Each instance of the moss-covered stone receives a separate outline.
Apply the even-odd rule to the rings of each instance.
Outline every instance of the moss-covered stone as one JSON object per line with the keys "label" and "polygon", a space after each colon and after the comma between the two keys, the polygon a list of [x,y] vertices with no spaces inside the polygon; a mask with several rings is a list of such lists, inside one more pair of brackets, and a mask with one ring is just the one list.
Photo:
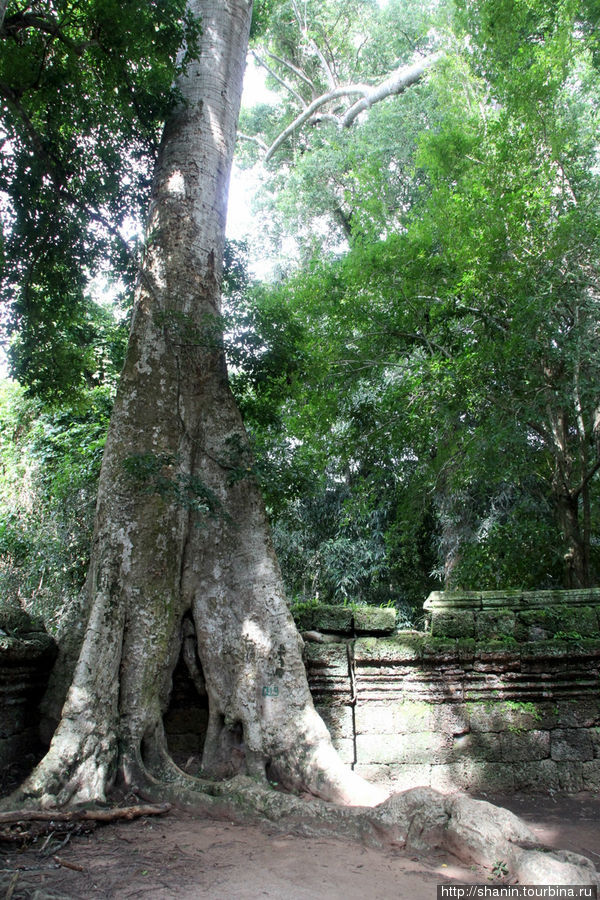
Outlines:
{"label": "moss-covered stone", "polygon": [[545,728],[556,724],[556,716],[552,714],[552,705],[534,703],[530,701],[498,700],[490,700],[481,702],[468,702],[466,706],[471,730],[475,732],[504,732],[517,733],[539,729],[543,723]]}
{"label": "moss-covered stone", "polygon": [[501,609],[483,610],[477,613],[475,619],[475,634],[476,638],[484,640],[495,639],[501,639],[509,637],[514,638],[516,616],[514,611],[499,608]]}
{"label": "moss-covered stone", "polygon": [[354,608],[354,629],[357,634],[374,634],[386,635],[394,633],[396,626],[396,612],[394,608],[366,607],[363,606]]}
{"label": "moss-covered stone", "polygon": [[328,644],[308,643],[305,646],[305,658],[309,668],[312,672],[321,670],[326,671],[327,675],[332,675],[340,674],[346,676],[348,675],[348,660],[347,645],[343,643]]}
{"label": "moss-covered stone", "polygon": [[351,607],[338,605],[318,605],[301,606],[291,609],[299,631],[309,631],[314,630],[329,633],[345,634],[350,636],[352,632],[353,611]]}
{"label": "moss-covered stone", "polygon": [[371,664],[378,662],[392,663],[396,662],[401,663],[419,660],[423,653],[423,647],[427,640],[427,635],[408,632],[402,632],[393,637],[375,638],[358,638],[354,643],[354,657],[358,666],[361,662]]}
{"label": "moss-covered stone", "polygon": [[522,591],[518,590],[506,590],[504,591],[485,591],[481,593],[481,604],[482,610],[507,609],[512,609],[520,605],[522,598]]}
{"label": "moss-covered stone", "polygon": [[351,606],[322,604],[314,604],[295,607],[292,611],[299,631],[314,631],[349,636],[368,634],[379,635],[388,635],[394,633],[396,625],[396,612],[394,608],[388,607]]}
{"label": "moss-covered stone", "polygon": [[598,627],[596,610],[590,606],[571,607],[560,605],[550,607],[538,607],[518,612],[516,624],[514,630],[515,637],[522,641],[532,641],[547,640],[556,638],[568,641],[575,641],[596,636]]}
{"label": "moss-covered stone", "polygon": [[475,636],[475,613],[471,610],[466,610],[456,611],[437,611],[433,613],[431,628],[431,634],[435,637],[458,638],[471,638]]}

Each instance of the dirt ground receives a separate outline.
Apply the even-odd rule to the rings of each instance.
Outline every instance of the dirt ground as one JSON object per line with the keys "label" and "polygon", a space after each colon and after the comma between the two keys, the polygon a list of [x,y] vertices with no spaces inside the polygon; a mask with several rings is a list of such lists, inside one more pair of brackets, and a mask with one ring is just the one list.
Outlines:
{"label": "dirt ground", "polygon": [[[270,833],[267,829],[204,819],[173,810],[165,816],[99,826],[89,833],[43,835],[27,848],[0,841],[0,900],[80,900],[103,898],[149,898],[153,900],[205,898],[247,900],[274,898],[278,900],[390,900],[394,898],[436,900],[436,885],[446,882],[490,883],[490,870],[464,866],[450,856],[411,857],[393,850],[379,851],[341,840],[296,837]],[[541,840],[552,846],[582,852],[600,865],[600,797],[588,794],[568,798],[539,796],[484,797],[512,809],[528,821]]]}

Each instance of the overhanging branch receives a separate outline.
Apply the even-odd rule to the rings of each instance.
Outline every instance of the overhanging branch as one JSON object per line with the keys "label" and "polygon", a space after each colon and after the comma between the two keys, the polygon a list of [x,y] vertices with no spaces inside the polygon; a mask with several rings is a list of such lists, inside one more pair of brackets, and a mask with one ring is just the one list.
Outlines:
{"label": "overhanging branch", "polygon": [[358,96],[359,98],[343,115],[334,117],[331,113],[327,114],[327,120],[333,120],[341,127],[350,127],[361,113],[386,98],[402,93],[409,87],[421,81],[428,70],[439,61],[443,54],[437,53],[422,59],[412,65],[399,67],[390,75],[377,85],[357,84],[337,87],[319,96],[298,115],[278,136],[266,152],[265,159],[267,163],[286,140],[306,123],[313,118],[316,112],[334,100],[347,97]]}
{"label": "overhanging branch", "polygon": [[440,60],[442,53],[438,53],[422,59],[408,67],[402,66],[398,68],[380,84],[372,88],[346,112],[342,119],[342,125],[347,128],[353,123],[359,114],[387,97],[399,94],[412,85],[418,83],[423,77],[428,69]]}

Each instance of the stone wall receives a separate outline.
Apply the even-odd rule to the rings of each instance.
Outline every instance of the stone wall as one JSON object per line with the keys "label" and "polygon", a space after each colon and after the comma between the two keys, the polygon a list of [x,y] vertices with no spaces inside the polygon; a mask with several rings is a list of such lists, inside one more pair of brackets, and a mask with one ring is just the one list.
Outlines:
{"label": "stone wall", "polygon": [[0,607],[0,773],[4,773],[10,765],[26,766],[26,757],[38,753],[40,748],[38,704],[44,692],[56,653],[55,641],[44,632],[40,625],[32,622],[30,618],[18,608]]}
{"label": "stone wall", "polygon": [[[295,615],[306,642],[306,665],[312,694],[343,758],[368,779],[392,782],[398,789],[423,784],[444,789],[558,791],[600,790],[600,591],[432,594],[425,605],[430,623],[428,632],[396,631],[394,610],[359,607],[306,607]],[[55,653],[54,641],[26,619],[12,620],[0,607],[0,767],[5,767],[37,749],[38,705]],[[201,754],[208,712],[206,696],[199,697],[180,662],[175,674],[172,704],[164,719],[170,747],[180,760]]]}
{"label": "stone wall", "polygon": [[[318,608],[300,615],[299,623],[307,636],[306,660],[312,694],[343,758],[370,780],[392,781],[400,788],[421,784],[447,789],[515,791],[520,790],[573,792],[600,789],[600,591],[432,594],[425,605],[432,625],[429,633],[408,632],[368,637],[347,612],[336,622],[334,609],[327,610],[322,620]],[[364,610],[355,610],[357,617],[367,615]]]}

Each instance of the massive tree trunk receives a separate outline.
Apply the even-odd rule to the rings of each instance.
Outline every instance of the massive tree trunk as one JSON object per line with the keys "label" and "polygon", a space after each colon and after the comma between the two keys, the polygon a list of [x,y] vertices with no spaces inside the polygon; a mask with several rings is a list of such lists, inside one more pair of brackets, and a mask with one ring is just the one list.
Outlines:
{"label": "massive tree trunk", "polygon": [[193,624],[209,699],[209,725],[202,766],[210,774],[224,775],[233,767],[262,778],[269,769],[282,783],[336,800],[369,802],[382,796],[339,763],[323,723],[314,711],[302,662],[300,640],[288,609],[261,499],[253,474],[246,434],[229,387],[220,334],[220,294],[227,195],[251,15],[250,0],[192,0],[191,10],[202,18],[201,54],[180,83],[183,101],[166,125],[155,173],[146,240],[127,355],[108,436],[100,481],[93,550],[86,588],[87,625],[79,659],[50,750],[23,788],[23,796],[50,804],[102,799],[117,777],[138,788],[158,781],[183,779],[168,756],[162,722],[185,625]]}

